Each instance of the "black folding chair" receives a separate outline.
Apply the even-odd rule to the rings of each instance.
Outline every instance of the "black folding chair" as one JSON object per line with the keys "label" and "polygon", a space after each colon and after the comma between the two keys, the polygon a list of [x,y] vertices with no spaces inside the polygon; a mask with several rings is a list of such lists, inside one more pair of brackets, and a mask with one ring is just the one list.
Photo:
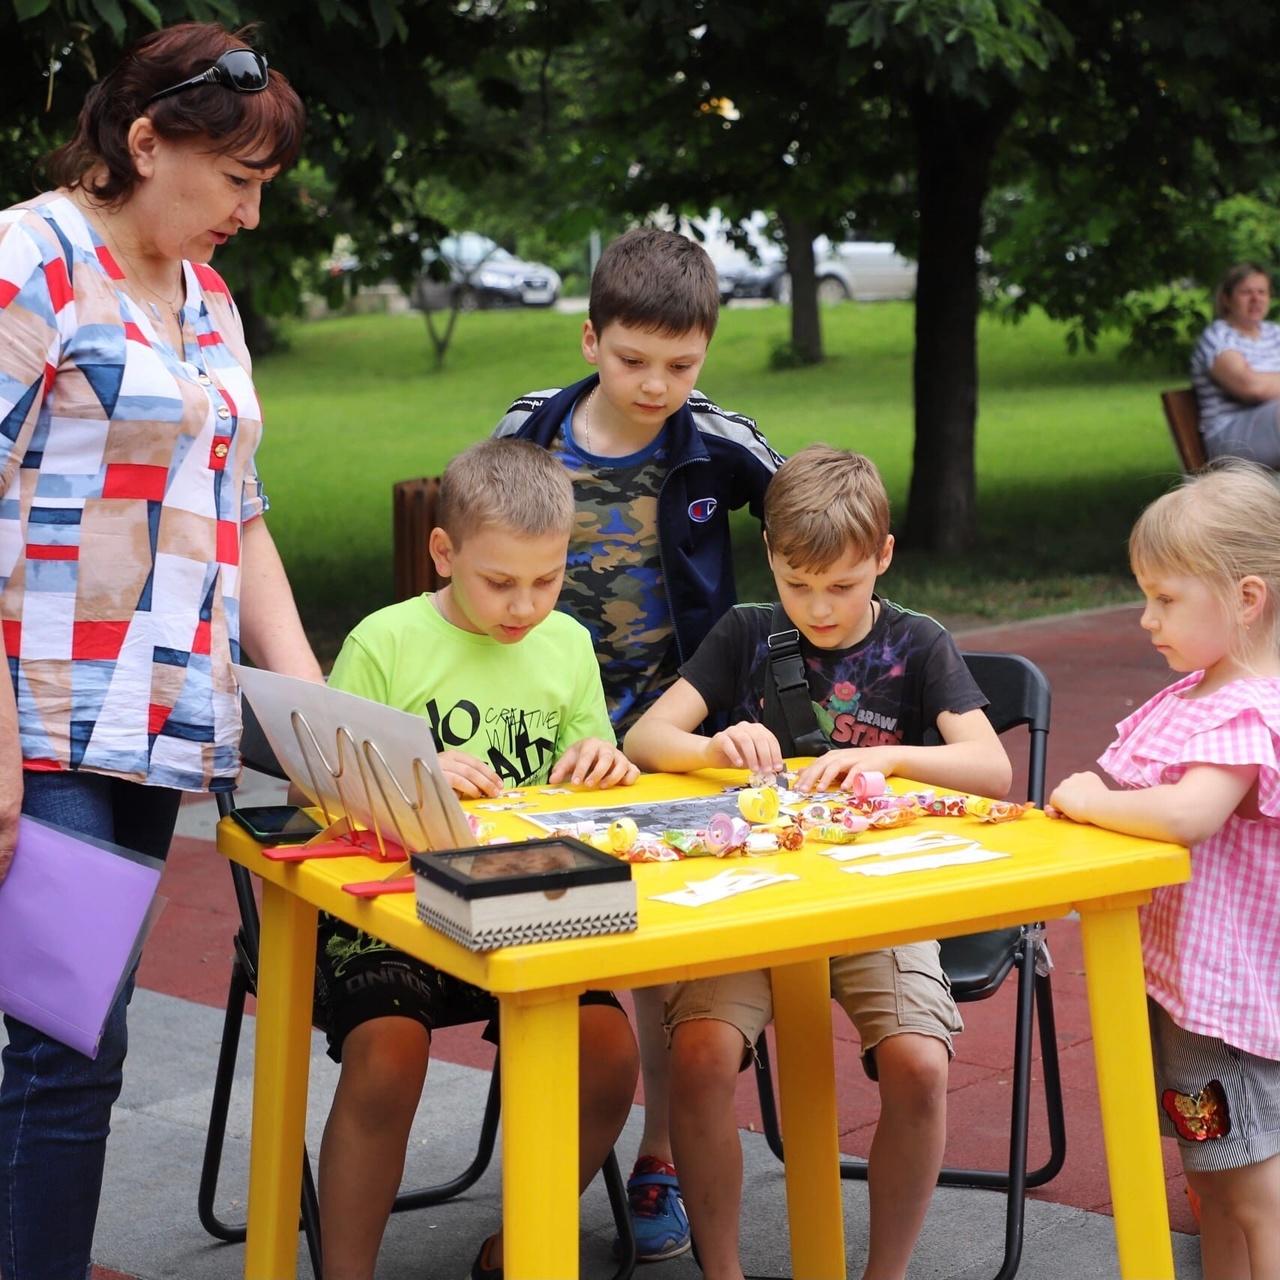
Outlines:
{"label": "black folding chair", "polygon": [[[941,959],[957,1003],[979,1001],[993,995],[1014,970],[1018,979],[1014,1039],[1014,1066],[1008,1167],[999,1171],[944,1167],[939,1174],[938,1184],[1007,1190],[1004,1258],[994,1280],[1010,1280],[1017,1272],[1022,1252],[1026,1188],[1045,1185],[1061,1170],[1066,1155],[1066,1136],[1052,997],[1042,925],[1037,923],[942,940]],[[998,734],[1025,724],[1030,734],[1027,799],[1043,807],[1051,699],[1049,683],[1037,666],[1018,654],[966,653],[963,658],[989,702],[987,714]],[[1045,1163],[1035,1170],[1027,1170],[1033,1022],[1038,1024],[1050,1152]],[[757,1042],[756,1076],[765,1138],[776,1157],[784,1156],[766,1038],[762,1035]],[[867,1178],[866,1160],[845,1156],[840,1163],[842,1178]]]}
{"label": "black folding chair", "polygon": [[[241,922],[233,941],[232,968],[197,1201],[199,1221],[212,1237],[233,1244],[246,1240],[246,1223],[226,1223],[217,1213],[215,1203],[240,1034],[247,996],[256,993],[259,940],[259,916],[250,873],[240,864],[229,862]],[[452,1178],[432,1186],[401,1192],[394,1201],[393,1213],[440,1204],[463,1194],[485,1173],[493,1153],[500,1116],[500,1058],[496,1054],[475,1155],[465,1169]],[[611,1151],[601,1170],[622,1249],[622,1259],[611,1280],[630,1280],[636,1265],[636,1249],[625,1185],[615,1154]],[[318,1199],[310,1159],[304,1148],[300,1227],[305,1236],[314,1274],[318,1278],[323,1275]],[[246,766],[277,778],[287,780],[246,702],[241,750]],[[218,794],[219,815],[224,818],[235,807],[230,793]]]}

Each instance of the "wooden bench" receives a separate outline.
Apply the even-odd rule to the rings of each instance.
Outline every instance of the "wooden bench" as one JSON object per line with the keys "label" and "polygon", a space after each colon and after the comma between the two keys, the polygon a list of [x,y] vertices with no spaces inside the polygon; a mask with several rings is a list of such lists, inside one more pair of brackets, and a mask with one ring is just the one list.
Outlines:
{"label": "wooden bench", "polygon": [[1208,459],[1200,429],[1198,400],[1192,388],[1180,388],[1161,392],[1161,400],[1166,418],[1183,470],[1189,474],[1203,469],[1207,464]]}
{"label": "wooden bench", "polygon": [[398,482],[393,487],[393,587],[395,601],[404,600],[438,588],[442,583],[428,551],[428,538],[435,521],[440,482],[439,477],[432,476]]}

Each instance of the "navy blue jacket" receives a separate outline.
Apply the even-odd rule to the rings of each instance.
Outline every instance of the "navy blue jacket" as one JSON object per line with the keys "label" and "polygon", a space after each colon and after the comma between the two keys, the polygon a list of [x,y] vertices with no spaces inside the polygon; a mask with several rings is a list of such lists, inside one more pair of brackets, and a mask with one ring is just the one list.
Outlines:
{"label": "navy blue jacket", "polygon": [[[764,491],[782,459],[769,445],[750,418],[725,411],[694,390],[686,404],[667,420],[668,470],[657,499],[660,556],[680,663],[688,660],[721,615],[736,602],[729,511],[746,505],[759,520],[762,516]],[[548,448],[572,406],[599,381],[595,374],[569,387],[530,393],[515,401],[493,434],[527,439]]]}

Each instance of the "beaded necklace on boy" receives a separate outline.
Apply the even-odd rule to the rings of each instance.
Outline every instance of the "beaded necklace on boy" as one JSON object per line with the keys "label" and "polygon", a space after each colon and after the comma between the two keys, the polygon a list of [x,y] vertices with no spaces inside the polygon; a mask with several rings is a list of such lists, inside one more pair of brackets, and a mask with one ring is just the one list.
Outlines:
{"label": "beaded necklace on boy", "polygon": [[583,426],[583,436],[585,449],[588,454],[593,453],[590,432],[591,407],[599,387],[598,382],[588,396],[584,405]]}

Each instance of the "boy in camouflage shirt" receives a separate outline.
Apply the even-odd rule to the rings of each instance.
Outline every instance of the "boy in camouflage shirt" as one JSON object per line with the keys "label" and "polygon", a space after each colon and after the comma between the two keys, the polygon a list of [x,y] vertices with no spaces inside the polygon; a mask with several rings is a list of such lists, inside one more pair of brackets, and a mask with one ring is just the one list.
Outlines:
{"label": "boy in camouflage shirt", "polygon": [[[619,739],[671,682],[736,596],[728,513],[745,505],[759,518],[766,486],[781,461],[750,418],[723,410],[694,389],[718,320],[719,298],[716,270],[701,246],[674,233],[638,227],[608,245],[593,275],[582,355],[598,372],[568,387],[530,393],[514,402],[494,434],[528,439],[552,451],[569,471],[577,510],[560,607],[588,628],[594,640],[610,716]],[[629,1187],[640,1259],[655,1260],[683,1253],[689,1246],[688,1228],[671,1158],[667,1128],[668,1056],[660,1022],[665,989],[635,992],[646,1096],[645,1130]]]}

